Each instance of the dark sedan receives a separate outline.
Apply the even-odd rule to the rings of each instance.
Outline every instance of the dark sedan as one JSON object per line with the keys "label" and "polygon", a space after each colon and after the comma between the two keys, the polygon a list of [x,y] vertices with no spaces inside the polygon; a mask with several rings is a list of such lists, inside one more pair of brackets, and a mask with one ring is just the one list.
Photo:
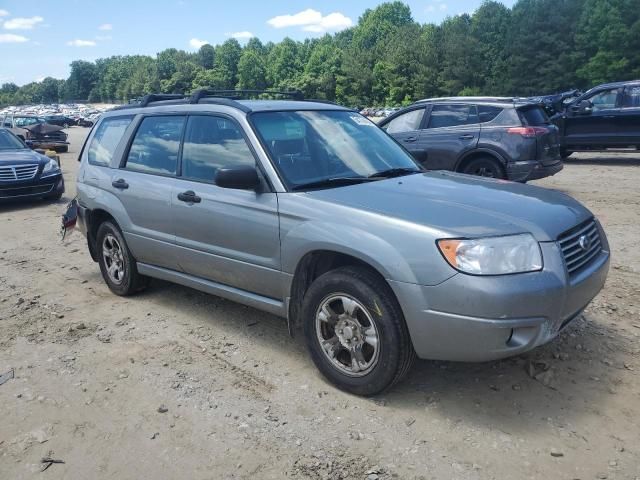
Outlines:
{"label": "dark sedan", "polygon": [[41,198],[55,200],[60,199],[65,189],[62,173],[57,162],[28,148],[25,144],[12,133],[6,129],[0,128],[0,202],[9,200],[30,199],[37,199]]}

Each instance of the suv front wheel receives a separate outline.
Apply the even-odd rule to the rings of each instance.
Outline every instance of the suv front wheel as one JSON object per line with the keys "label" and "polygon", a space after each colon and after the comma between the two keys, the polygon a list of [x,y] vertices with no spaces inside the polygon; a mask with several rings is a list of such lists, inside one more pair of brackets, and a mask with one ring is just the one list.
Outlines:
{"label": "suv front wheel", "polygon": [[140,291],[147,287],[150,279],[138,273],[136,263],[128,248],[121,232],[112,222],[106,221],[99,226],[96,237],[96,246],[99,257],[98,261],[103,278],[111,291],[119,296],[128,296]]}
{"label": "suv front wheel", "polygon": [[306,344],[314,363],[327,379],[342,389],[358,395],[374,395],[387,389],[403,378],[412,365],[415,355],[401,310],[387,284],[374,273],[359,267],[345,267],[328,272],[316,279],[304,297],[302,311]]}

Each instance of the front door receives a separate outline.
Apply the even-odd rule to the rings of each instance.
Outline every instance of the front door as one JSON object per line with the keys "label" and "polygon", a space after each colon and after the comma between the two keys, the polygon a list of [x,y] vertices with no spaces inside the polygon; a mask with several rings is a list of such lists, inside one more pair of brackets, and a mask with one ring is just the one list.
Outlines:
{"label": "front door", "polygon": [[620,104],[623,88],[614,88],[597,92],[577,103],[589,100],[592,105],[591,109],[585,111],[575,107],[570,107],[565,120],[565,143],[568,148],[612,147],[617,145],[617,135],[615,121],[620,112]]}
{"label": "front door", "polygon": [[394,137],[417,161],[424,164],[426,160],[425,146],[421,140],[421,127],[426,107],[422,106],[410,110],[397,116],[388,122],[383,128],[388,133]]}
{"label": "front door", "polygon": [[268,297],[280,299],[284,297],[282,289],[278,208],[277,194],[269,191],[266,184],[260,191],[238,190],[218,187],[214,184],[216,173],[219,169],[250,165],[255,166],[256,160],[245,139],[240,126],[229,118],[210,115],[189,116],[182,150],[181,173],[173,189],[172,212],[181,269],[192,275]]}
{"label": "front door", "polygon": [[618,136],[618,143],[622,146],[635,146],[640,149],[640,85],[632,85],[626,87],[622,103],[622,107],[616,119],[616,129]]}
{"label": "front door", "polygon": [[458,161],[466,152],[475,148],[478,144],[480,133],[480,125],[476,106],[467,104],[435,104],[432,108],[427,127],[422,133],[421,141],[427,148],[427,162],[425,166],[431,170],[455,170]]}

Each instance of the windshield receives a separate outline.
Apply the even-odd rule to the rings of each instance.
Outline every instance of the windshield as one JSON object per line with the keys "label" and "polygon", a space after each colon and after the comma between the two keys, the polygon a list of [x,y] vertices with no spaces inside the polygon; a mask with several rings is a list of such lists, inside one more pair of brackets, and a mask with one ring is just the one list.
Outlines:
{"label": "windshield", "polygon": [[6,130],[0,129],[0,151],[5,150],[9,150],[22,149],[26,148],[24,144],[16,137],[12,134]]}
{"label": "windshield", "polygon": [[[373,123],[357,113],[346,111],[284,111],[282,112],[259,112],[250,116],[255,128],[286,185],[289,189],[339,179],[366,179],[389,170],[406,169],[412,171],[420,170],[413,158],[385,133]],[[338,181],[335,186],[341,185]]]}

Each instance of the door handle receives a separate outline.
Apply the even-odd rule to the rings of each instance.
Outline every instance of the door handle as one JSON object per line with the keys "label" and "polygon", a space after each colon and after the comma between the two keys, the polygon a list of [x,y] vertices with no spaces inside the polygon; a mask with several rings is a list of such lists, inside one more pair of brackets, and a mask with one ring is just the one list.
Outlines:
{"label": "door handle", "polygon": [[194,191],[188,190],[190,191],[183,192],[178,194],[177,198],[181,201],[189,203],[200,203],[201,201],[201,197],[197,196]]}
{"label": "door handle", "polygon": [[123,179],[122,178],[112,181],[112,186],[115,188],[123,190],[129,188],[129,184]]}
{"label": "door handle", "polygon": [[403,140],[403,141],[409,143],[417,141],[417,137],[415,136],[410,136],[412,137],[408,137],[404,139]]}
{"label": "door handle", "polygon": [[460,136],[459,139],[466,140],[470,140],[474,139],[475,136],[470,134],[467,134]]}

